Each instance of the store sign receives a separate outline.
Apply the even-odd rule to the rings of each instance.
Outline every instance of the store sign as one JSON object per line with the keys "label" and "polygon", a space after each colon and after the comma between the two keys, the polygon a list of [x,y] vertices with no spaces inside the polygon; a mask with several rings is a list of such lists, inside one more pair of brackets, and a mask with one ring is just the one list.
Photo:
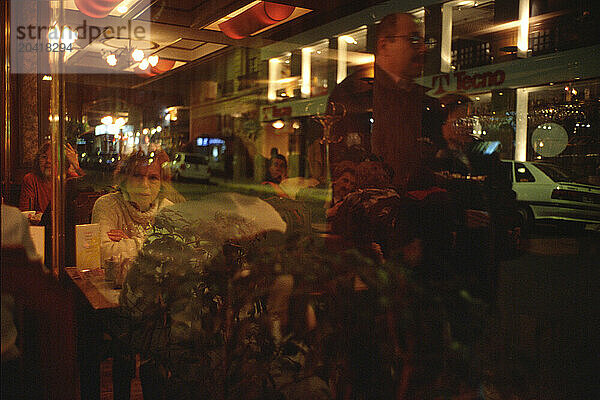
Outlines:
{"label": "store sign", "polygon": [[504,70],[497,70],[492,72],[477,73],[471,74],[462,71],[451,74],[444,74],[433,76],[431,85],[435,90],[433,94],[436,96],[440,96],[450,92],[462,92],[469,91],[473,89],[492,89],[503,84],[506,78],[506,74]]}
{"label": "store sign", "polygon": [[263,107],[262,114],[263,120],[269,120],[283,117],[288,116],[292,116],[292,106],[283,107],[271,106],[269,107]]}
{"label": "store sign", "polygon": [[221,145],[226,143],[223,139],[217,138],[203,137],[199,137],[197,138],[196,139],[196,145],[201,147],[205,147],[213,145]]}
{"label": "store sign", "polygon": [[307,116],[324,113],[325,112],[328,96],[326,95],[307,99],[291,100],[275,105],[262,107],[260,111],[260,119],[262,122],[271,121],[279,119],[285,119],[285,117],[298,117]]}
{"label": "store sign", "polygon": [[441,97],[451,94],[471,94],[488,92],[494,89],[528,87],[547,84],[551,82],[565,82],[596,78],[600,69],[600,57],[595,56],[600,50],[600,45],[592,46],[521,59],[517,59],[497,64],[488,65],[466,70],[417,78],[416,83],[430,89],[427,94],[433,97]]}

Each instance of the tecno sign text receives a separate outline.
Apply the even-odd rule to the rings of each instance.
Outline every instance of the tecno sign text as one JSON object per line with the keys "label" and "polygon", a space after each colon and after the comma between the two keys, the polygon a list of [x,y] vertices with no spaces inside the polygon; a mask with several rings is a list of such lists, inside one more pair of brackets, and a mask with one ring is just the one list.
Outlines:
{"label": "tecno sign text", "polygon": [[432,88],[437,89],[433,94],[438,95],[450,92],[462,92],[477,89],[499,86],[505,82],[506,75],[504,70],[497,70],[493,72],[488,72],[469,74],[466,72],[456,72],[452,74],[447,74],[437,75],[432,77]]}

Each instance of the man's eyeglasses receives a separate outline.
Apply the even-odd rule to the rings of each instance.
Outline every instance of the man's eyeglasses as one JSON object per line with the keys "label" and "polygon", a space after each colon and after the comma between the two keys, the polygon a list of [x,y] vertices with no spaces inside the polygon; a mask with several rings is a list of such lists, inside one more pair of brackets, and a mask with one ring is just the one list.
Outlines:
{"label": "man's eyeglasses", "polygon": [[428,48],[430,48],[434,47],[437,43],[437,42],[434,38],[430,38],[426,39],[422,36],[414,34],[410,34],[412,35],[389,35],[385,37],[388,38],[407,38],[411,44],[411,45],[416,46],[424,45]]}

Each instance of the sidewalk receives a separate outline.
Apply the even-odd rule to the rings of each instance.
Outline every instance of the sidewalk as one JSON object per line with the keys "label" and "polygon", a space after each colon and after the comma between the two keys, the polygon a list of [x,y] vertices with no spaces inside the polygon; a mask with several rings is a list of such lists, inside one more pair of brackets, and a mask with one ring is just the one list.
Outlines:
{"label": "sidewalk", "polygon": [[600,279],[600,270],[597,265],[598,257],[591,246],[600,242],[600,234],[590,232],[577,237],[551,237],[530,239],[528,251],[517,259],[502,263],[500,273],[499,296],[500,326],[497,333],[502,354],[497,357],[506,363],[500,368],[508,386],[525,398],[548,399],[589,399],[598,398],[598,384],[596,364],[600,353],[597,343],[598,332],[597,325]]}

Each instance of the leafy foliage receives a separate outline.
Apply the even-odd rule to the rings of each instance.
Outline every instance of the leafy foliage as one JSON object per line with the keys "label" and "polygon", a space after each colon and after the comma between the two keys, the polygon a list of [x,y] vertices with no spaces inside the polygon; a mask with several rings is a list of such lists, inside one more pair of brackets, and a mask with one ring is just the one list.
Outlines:
{"label": "leafy foliage", "polygon": [[[450,284],[441,288],[424,281],[397,261],[382,263],[355,249],[335,252],[322,238],[313,235],[270,232],[250,237],[246,233],[252,231],[246,220],[217,215],[212,222],[188,221],[175,212],[158,216],[153,231],[129,272],[120,299],[122,315],[121,338],[135,351],[159,364],[170,384],[197,387],[198,397],[230,399],[325,399],[351,392],[357,397],[390,397],[402,389],[422,394],[448,372],[448,366],[464,365],[471,343],[462,343],[450,337],[451,325],[470,324],[473,314],[458,316],[452,314],[448,305],[463,313],[474,303],[449,301],[459,293]],[[452,376],[451,381],[463,378]]]}

